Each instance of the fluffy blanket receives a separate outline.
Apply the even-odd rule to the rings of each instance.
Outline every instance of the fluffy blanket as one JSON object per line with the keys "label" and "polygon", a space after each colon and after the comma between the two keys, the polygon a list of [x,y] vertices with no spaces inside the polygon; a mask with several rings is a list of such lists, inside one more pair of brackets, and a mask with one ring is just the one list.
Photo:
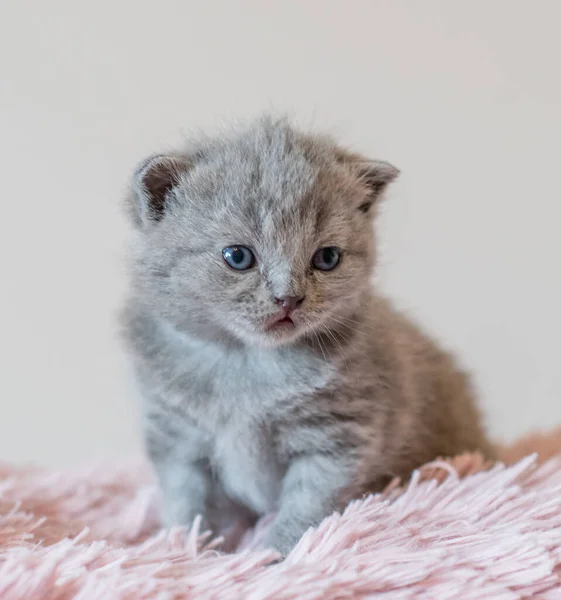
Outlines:
{"label": "fluffy blanket", "polygon": [[239,599],[340,599],[380,597],[386,599],[462,599],[561,598],[561,458],[554,457],[561,448],[561,431],[545,436],[536,436],[503,451],[504,463],[486,464],[475,454],[423,466],[404,487],[395,481],[384,493],[352,502],[343,513],[330,516],[315,530],[309,530],[286,560],[277,563],[275,553],[259,546],[269,522],[266,518],[238,541],[236,553],[222,554],[213,540],[195,524],[191,530],[159,531],[157,493],[149,470],[142,464],[105,465],[64,472],[0,466],[0,596],[1,600],[77,599],[81,600],[226,598]]}

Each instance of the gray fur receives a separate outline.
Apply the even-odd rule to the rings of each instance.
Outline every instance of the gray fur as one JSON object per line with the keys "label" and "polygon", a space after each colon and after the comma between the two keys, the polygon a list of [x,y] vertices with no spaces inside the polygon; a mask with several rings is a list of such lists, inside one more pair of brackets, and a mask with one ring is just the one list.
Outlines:
{"label": "gray fur", "polygon": [[[151,157],[137,169],[127,203],[133,226],[131,290],[122,322],[142,392],[146,443],[162,487],[166,525],[189,524],[200,512],[215,529],[224,515],[248,517],[279,510],[268,542],[285,554],[306,530],[354,497],[379,489],[393,476],[407,476],[415,466],[433,458],[478,448],[490,453],[468,380],[449,356],[391,306],[370,283],[376,255],[372,224],[380,196],[399,172],[387,163],[367,160],[336,145],[330,139],[297,132],[284,121],[263,119],[238,132],[194,143],[174,155]],[[295,331],[264,332],[264,321],[279,311],[274,299],[284,295],[305,296],[304,304],[294,313]],[[236,272],[223,263],[222,248],[239,243],[254,249],[258,261],[252,271]],[[340,265],[329,273],[311,269],[311,259],[318,247],[339,246],[344,254]]]}

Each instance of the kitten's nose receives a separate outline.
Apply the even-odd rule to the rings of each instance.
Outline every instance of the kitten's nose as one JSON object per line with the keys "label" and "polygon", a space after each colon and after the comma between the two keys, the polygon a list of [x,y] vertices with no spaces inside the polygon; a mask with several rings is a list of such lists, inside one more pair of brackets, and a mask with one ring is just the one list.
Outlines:
{"label": "kitten's nose", "polygon": [[304,296],[282,296],[275,299],[275,303],[281,306],[288,311],[292,311],[301,305],[304,300]]}

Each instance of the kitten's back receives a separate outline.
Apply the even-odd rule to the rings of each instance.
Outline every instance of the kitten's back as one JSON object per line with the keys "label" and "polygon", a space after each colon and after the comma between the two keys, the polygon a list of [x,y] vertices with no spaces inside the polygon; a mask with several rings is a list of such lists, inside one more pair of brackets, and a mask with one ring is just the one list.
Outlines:
{"label": "kitten's back", "polygon": [[[404,393],[408,400],[401,417],[405,431],[410,420],[416,433],[411,438],[411,443],[403,446],[403,440],[399,440],[403,475],[409,473],[414,467],[438,456],[447,457],[469,451],[479,451],[489,458],[494,456],[494,449],[488,440],[470,376],[463,370],[454,356],[446,350],[411,319],[397,309],[386,298],[375,296],[370,308],[371,327],[384,332],[385,341],[395,356],[395,364],[399,372],[394,373],[394,377],[402,379]],[[396,430],[398,437],[400,428],[398,419]]]}

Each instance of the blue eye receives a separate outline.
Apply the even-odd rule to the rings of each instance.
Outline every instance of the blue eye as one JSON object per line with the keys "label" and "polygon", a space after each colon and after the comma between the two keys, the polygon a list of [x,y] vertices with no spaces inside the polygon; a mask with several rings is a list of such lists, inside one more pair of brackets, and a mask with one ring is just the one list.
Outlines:
{"label": "blue eye", "polygon": [[313,267],[322,271],[331,271],[339,264],[341,256],[339,249],[332,247],[326,247],[318,250],[314,255],[312,262]]}
{"label": "blue eye", "polygon": [[246,247],[242,246],[232,246],[224,249],[222,252],[223,257],[226,263],[233,269],[242,271],[247,270],[254,266],[255,262],[255,257],[252,251]]}

